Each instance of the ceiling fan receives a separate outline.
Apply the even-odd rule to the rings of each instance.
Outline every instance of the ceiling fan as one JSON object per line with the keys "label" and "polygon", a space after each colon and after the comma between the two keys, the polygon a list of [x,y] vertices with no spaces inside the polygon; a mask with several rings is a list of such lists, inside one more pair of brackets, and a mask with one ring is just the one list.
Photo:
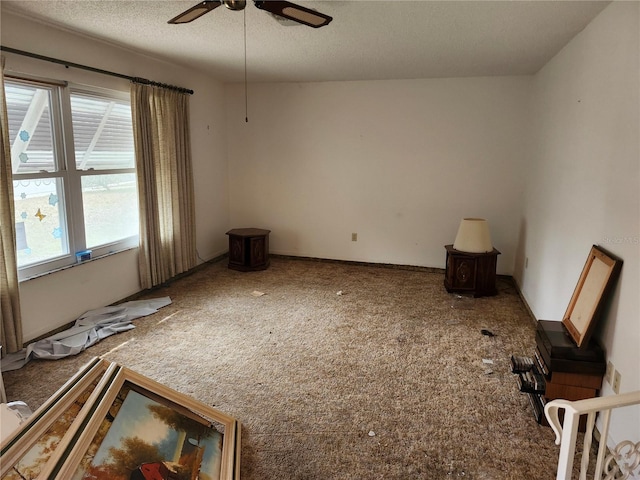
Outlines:
{"label": "ceiling fan", "polygon": [[[318,28],[328,24],[332,21],[332,17],[313,10],[287,1],[267,0],[252,0],[256,7],[277,16],[285,18],[314,28]],[[223,5],[231,10],[238,11],[243,10],[247,4],[246,0],[204,0],[168,21],[169,24],[181,24],[190,22],[196,19],[221,5]]]}

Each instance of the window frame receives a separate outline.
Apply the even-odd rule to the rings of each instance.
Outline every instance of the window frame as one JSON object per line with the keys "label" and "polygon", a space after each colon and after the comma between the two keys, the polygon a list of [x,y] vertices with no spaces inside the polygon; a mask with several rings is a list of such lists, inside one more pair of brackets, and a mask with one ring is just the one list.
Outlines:
{"label": "window frame", "polygon": [[22,281],[44,275],[79,264],[75,253],[91,249],[91,257],[95,258],[139,247],[139,233],[100,245],[87,247],[82,186],[82,178],[93,176],[131,173],[137,175],[135,162],[132,168],[95,169],[91,167],[82,169],[77,169],[72,115],[71,98],[74,93],[103,100],[123,101],[130,105],[130,94],[127,92],[85,85],[34,78],[5,75],[5,84],[20,85],[50,89],[50,110],[52,137],[52,145],[54,152],[54,171],[45,171],[22,173],[12,173],[12,181],[54,178],[59,182],[60,222],[64,222],[67,236],[61,240],[66,245],[68,252],[26,265],[18,267],[18,280]]}

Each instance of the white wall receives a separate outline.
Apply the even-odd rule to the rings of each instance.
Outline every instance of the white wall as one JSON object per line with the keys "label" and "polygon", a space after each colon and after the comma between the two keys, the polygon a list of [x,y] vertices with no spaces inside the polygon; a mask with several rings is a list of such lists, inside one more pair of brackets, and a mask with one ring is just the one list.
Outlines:
{"label": "white wall", "polygon": [[[270,247],[272,253],[359,261],[444,267],[446,244],[453,243],[461,217],[486,217],[490,223],[494,244],[502,253],[498,260],[498,273],[512,274],[523,186],[522,170],[525,160],[530,77],[482,78],[249,85],[249,123],[245,123],[244,86],[227,85],[227,108],[231,226],[271,228]],[[358,233],[358,242],[351,242],[351,233]]]}
{"label": "white wall", "polygon": [[[639,6],[638,2],[614,2],[535,76],[533,86],[533,147],[527,175],[525,203],[521,221],[515,277],[536,317],[540,319],[561,320],[577,282],[591,245],[598,244],[623,259],[624,264],[611,304],[596,333],[606,350],[607,356],[622,375],[621,392],[640,390],[640,246],[639,55],[640,40],[638,30]],[[640,414],[637,409],[615,419],[611,437],[619,441],[626,438],[640,440]],[[612,394],[611,387],[605,383],[602,395]]]}
{"label": "white wall", "polygon": [[[1,37],[2,45],[124,74],[190,88],[195,91],[190,101],[190,118],[196,209],[196,241],[200,259],[208,260],[227,251],[228,204],[223,85],[194,70],[172,65],[126,50],[40,24],[3,12],[1,20]],[[137,270],[137,248],[136,249],[21,283],[21,301],[25,339],[30,340],[74,320],[85,311],[107,305],[135,293],[140,289]],[[2,52],[6,59],[6,73],[19,72],[129,92],[129,81],[45,62]]]}
{"label": "white wall", "polygon": [[48,334],[54,329],[74,320],[86,311],[111,304],[139,291],[140,287],[137,270],[137,248],[122,253],[98,259],[48,275],[22,282],[20,286],[23,334],[27,340]]}

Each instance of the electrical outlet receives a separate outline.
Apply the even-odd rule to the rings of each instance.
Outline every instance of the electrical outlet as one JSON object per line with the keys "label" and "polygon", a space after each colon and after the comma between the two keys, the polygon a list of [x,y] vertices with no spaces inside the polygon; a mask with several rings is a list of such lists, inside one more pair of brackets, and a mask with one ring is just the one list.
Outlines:
{"label": "electrical outlet", "polygon": [[608,360],[606,369],[605,378],[606,382],[610,384],[611,385],[613,385],[614,366],[610,360],[609,362]]}
{"label": "electrical outlet", "polygon": [[618,394],[620,390],[621,376],[620,372],[616,369],[614,374],[612,386],[613,390],[616,394]]}
{"label": "electrical outlet", "polygon": [[353,242],[357,241],[357,233],[352,233],[352,235],[351,239]]}

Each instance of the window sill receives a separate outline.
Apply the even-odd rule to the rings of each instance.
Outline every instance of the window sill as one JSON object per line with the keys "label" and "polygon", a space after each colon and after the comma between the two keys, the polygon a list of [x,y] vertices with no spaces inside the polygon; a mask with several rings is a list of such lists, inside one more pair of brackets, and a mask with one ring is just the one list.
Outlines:
{"label": "window sill", "polygon": [[132,247],[124,248],[124,249],[107,253],[99,256],[93,257],[90,259],[61,267],[27,277],[28,278],[19,279],[19,283],[25,282],[53,274],[79,266],[99,260],[116,255],[126,252],[131,250],[138,249],[137,245]]}

